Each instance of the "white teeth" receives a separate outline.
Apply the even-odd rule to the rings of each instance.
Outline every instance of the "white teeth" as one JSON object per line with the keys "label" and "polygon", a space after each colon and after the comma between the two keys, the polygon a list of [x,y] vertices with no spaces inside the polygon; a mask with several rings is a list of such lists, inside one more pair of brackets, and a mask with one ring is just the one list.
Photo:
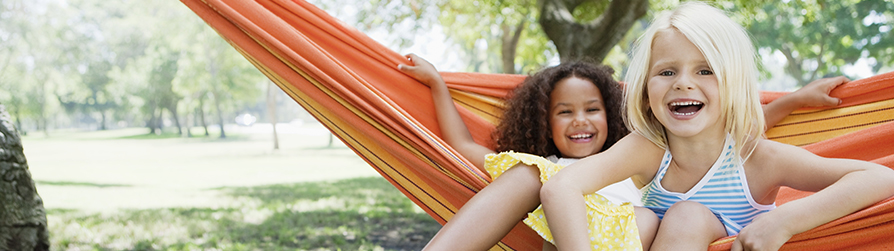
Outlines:
{"label": "white teeth", "polygon": [[592,134],[576,134],[574,135],[568,136],[573,139],[580,139],[592,137]]}
{"label": "white teeth", "polygon": [[683,113],[673,112],[673,113],[675,114],[685,116],[692,115],[696,113],[694,112]]}
{"label": "white teeth", "polygon": [[704,104],[702,102],[694,101],[687,101],[683,102],[673,102],[669,105],[674,106],[683,106],[696,105],[700,105]]}

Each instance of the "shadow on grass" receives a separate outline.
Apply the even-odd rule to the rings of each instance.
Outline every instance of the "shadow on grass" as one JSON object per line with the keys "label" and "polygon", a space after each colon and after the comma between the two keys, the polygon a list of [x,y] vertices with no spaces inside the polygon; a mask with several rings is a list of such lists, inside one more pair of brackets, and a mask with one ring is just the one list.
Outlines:
{"label": "shadow on grass", "polygon": [[116,139],[128,139],[143,140],[162,139],[181,138],[194,140],[211,141],[245,141],[250,139],[249,135],[233,133],[228,133],[226,138],[220,138],[218,134],[213,134],[209,136],[204,136],[204,134],[195,134],[191,137],[185,137],[175,132],[164,132],[160,134],[156,134],[148,133],[124,136],[113,138]]}
{"label": "shadow on grass", "polygon": [[[420,250],[441,226],[381,177],[374,177],[328,182],[300,183],[252,187],[229,187],[217,189],[243,203],[242,207],[220,208],[177,208],[121,211],[113,214],[84,214],[80,212],[55,210],[48,213],[53,216],[61,218],[60,223],[51,227],[54,249],[143,250],[183,250],[200,249],[249,250]],[[85,229],[91,234],[85,235],[71,229]]]}
{"label": "shadow on grass", "polygon": [[79,182],[57,181],[45,181],[35,180],[35,183],[39,185],[43,185],[66,186],[72,186],[95,187],[102,188],[109,187],[131,187],[131,185],[117,184],[105,184],[95,183]]}
{"label": "shadow on grass", "polygon": [[157,134],[150,133],[131,135],[118,137],[115,139],[160,139],[177,138],[181,137],[181,135],[177,133],[171,132],[164,132],[160,134]]}

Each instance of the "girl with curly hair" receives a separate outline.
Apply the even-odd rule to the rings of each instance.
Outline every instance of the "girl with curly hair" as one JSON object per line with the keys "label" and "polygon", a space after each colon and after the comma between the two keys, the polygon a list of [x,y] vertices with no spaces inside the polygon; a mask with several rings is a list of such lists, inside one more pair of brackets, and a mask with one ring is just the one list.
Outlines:
{"label": "girl with curly hair", "polygon": [[[445,83],[433,65],[413,53],[406,56],[411,63],[397,66],[400,70],[431,87],[439,124],[445,141],[476,166],[491,175],[494,181],[475,195],[443,227],[426,246],[424,250],[486,250],[493,246],[530,212],[536,208],[535,214],[541,215],[539,193],[542,184],[558,171],[577,160],[604,151],[629,133],[621,116],[623,99],[620,85],[612,78],[612,68],[581,62],[568,62],[548,68],[528,77],[509,95],[506,108],[492,136],[495,140],[496,150],[475,143],[456,109]],[[606,187],[591,196],[607,210],[621,210],[624,217],[607,217],[619,221],[627,222],[623,228],[633,234],[628,241],[635,241],[635,246],[645,245],[646,251],[657,228],[658,217],[650,210],[629,205],[641,206],[639,188],[646,184],[635,184],[630,178]],[[768,108],[784,116],[799,107],[826,101],[833,105],[839,101],[826,95],[841,82],[827,81],[821,84],[812,84],[793,95],[785,96]],[[551,242],[545,223],[540,217],[529,217],[523,221]],[[544,242],[544,249],[555,249],[551,243]]]}

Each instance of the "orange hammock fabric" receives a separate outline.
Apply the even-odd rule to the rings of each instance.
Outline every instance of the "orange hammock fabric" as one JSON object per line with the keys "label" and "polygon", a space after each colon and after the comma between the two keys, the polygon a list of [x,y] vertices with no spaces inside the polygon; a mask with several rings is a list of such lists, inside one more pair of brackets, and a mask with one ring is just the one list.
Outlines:
{"label": "orange hammock fabric", "polygon": [[[266,75],[409,198],[442,224],[449,220],[462,205],[489,182],[490,178],[472,165],[441,139],[429,88],[395,69],[404,58],[358,31],[343,24],[316,7],[301,0],[181,0]],[[842,107],[828,110],[803,109],[795,112],[768,132],[768,138],[803,147],[822,156],[850,158],[872,161],[890,167],[894,165],[894,108],[894,72],[848,83],[830,94],[843,99]],[[894,197],[873,206],[793,237],[782,250],[894,249]],[[479,143],[491,145],[489,136],[502,111],[501,99],[525,77],[513,75],[444,72],[443,76],[466,123]],[[520,223],[493,250],[540,250],[542,240],[527,227]],[[781,192],[778,204],[808,195],[789,189]],[[710,250],[729,250],[732,236],[713,243]],[[763,92],[762,101],[767,103],[785,93]]]}

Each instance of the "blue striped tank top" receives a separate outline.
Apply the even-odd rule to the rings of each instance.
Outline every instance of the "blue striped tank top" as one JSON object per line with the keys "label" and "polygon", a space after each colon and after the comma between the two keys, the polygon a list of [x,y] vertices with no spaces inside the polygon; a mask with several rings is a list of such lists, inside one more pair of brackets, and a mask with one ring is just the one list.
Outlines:
{"label": "blue striped tank top", "polygon": [[662,187],[661,181],[666,173],[672,157],[667,149],[657,173],[651,182],[643,188],[643,199],[644,206],[652,210],[661,218],[669,207],[680,201],[692,201],[701,203],[710,209],[725,226],[728,235],[735,235],[743,228],[749,224],[759,215],[767,212],[775,208],[775,204],[763,205],[754,201],[750,192],[741,160],[738,154],[733,150],[734,141],[728,134],[723,149],[718,159],[702,179],[686,193],[681,193],[668,191]]}

